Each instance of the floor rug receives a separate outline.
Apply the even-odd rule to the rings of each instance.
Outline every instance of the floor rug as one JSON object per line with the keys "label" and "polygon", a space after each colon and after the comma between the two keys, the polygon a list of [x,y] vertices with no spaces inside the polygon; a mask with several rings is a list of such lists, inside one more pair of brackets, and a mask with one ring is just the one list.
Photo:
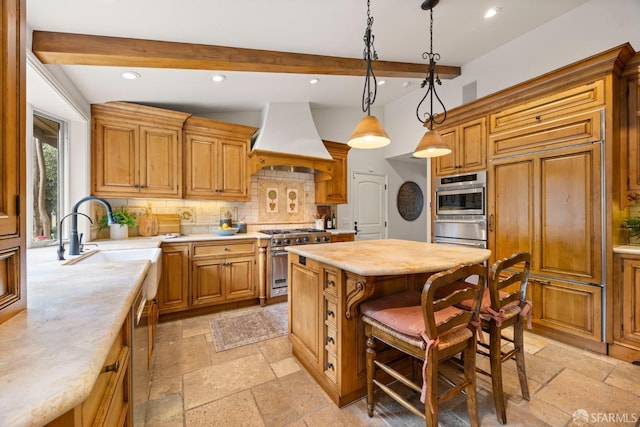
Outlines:
{"label": "floor rug", "polygon": [[251,311],[231,313],[214,318],[210,322],[210,327],[216,351],[222,351],[258,342],[277,337],[286,335],[288,330],[288,315],[287,308],[288,304],[285,302],[271,305]]}

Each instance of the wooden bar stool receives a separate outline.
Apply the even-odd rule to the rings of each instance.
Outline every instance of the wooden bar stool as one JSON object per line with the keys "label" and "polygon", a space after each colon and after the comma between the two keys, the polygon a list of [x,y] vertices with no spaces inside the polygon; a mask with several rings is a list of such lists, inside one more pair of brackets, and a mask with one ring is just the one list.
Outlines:
{"label": "wooden bar stool", "polygon": [[[366,302],[360,306],[367,339],[366,358],[368,415],[372,418],[374,410],[374,384],[412,413],[424,418],[427,426],[438,426],[438,404],[449,399],[462,391],[466,392],[469,417],[472,426],[478,426],[478,414],[476,394],[475,360],[476,340],[475,336],[479,313],[479,304],[485,283],[486,267],[480,264],[458,266],[445,272],[435,274],[428,279],[421,293],[416,291],[409,291]],[[376,339],[422,362],[422,385],[416,384],[414,379],[409,378],[376,358]],[[463,379],[455,384],[448,379],[453,388],[438,396],[438,363],[462,352],[464,365]],[[388,386],[375,378],[377,367],[409,388],[421,394],[421,402],[425,404],[422,412]],[[465,283],[440,298],[435,297],[437,290],[454,282]],[[455,306],[466,300],[473,301],[471,308]],[[465,282],[469,276],[480,276],[476,283]]]}
{"label": "wooden bar stool", "polygon": [[[507,420],[502,375],[502,364],[508,360],[515,359],[522,395],[525,400],[530,399],[526,375],[523,342],[524,317],[530,319],[529,311],[531,306],[530,302],[526,300],[526,290],[528,282],[530,266],[530,253],[520,252],[495,262],[489,271],[488,290],[484,292],[480,308],[480,315],[482,330],[490,334],[490,341],[488,345],[483,342],[479,342],[477,352],[490,358],[490,373],[478,368],[477,371],[491,377],[496,415],[500,423],[506,424]],[[513,338],[503,335],[503,330],[513,327]],[[502,345],[504,340],[512,344],[510,349],[504,350]],[[464,301],[464,305],[471,308],[471,302]]]}

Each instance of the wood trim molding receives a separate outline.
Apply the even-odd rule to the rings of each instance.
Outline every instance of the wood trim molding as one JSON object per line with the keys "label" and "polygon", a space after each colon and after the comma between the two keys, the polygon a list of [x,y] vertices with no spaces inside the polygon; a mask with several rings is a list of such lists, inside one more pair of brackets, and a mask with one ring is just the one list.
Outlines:
{"label": "wood trim molding", "polygon": [[[132,66],[162,68],[235,71],[361,76],[365,75],[365,68],[362,63],[362,59],[230,47],[209,45],[78,34],[38,31],[33,31],[32,51],[43,64],[118,66]],[[375,65],[376,74],[381,77],[425,78],[427,65],[421,63],[391,62],[376,60]],[[451,79],[461,75],[461,67],[438,65],[435,69],[441,79]]]}

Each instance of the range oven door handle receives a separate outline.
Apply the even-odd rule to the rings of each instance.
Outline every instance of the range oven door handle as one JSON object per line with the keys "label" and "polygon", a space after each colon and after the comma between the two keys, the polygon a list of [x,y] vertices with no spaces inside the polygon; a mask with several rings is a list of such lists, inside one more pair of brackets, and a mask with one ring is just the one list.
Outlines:
{"label": "range oven door handle", "polygon": [[271,255],[272,257],[287,256],[289,252],[285,251],[275,250],[277,251],[271,251]]}
{"label": "range oven door handle", "polygon": [[478,224],[482,225],[485,224],[485,219],[475,219],[471,220],[459,219],[435,219],[434,222],[437,223],[455,223],[474,224]]}

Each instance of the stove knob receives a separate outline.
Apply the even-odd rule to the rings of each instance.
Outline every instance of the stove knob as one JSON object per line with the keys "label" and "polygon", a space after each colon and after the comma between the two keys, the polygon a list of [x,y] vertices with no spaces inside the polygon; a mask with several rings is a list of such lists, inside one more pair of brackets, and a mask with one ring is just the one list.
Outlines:
{"label": "stove knob", "polygon": [[291,244],[291,240],[287,238],[288,239],[284,239],[285,246],[286,245],[287,245]]}
{"label": "stove knob", "polygon": [[302,244],[302,239],[300,238],[296,238],[296,244]]}
{"label": "stove knob", "polygon": [[274,241],[275,245],[276,246],[280,246],[282,245],[282,241],[279,239],[277,239]]}
{"label": "stove knob", "polygon": [[305,236],[303,239],[304,243],[308,243],[309,241],[309,237]]}
{"label": "stove knob", "polygon": [[330,240],[331,239],[327,236],[324,236],[323,238],[323,242],[329,242]]}
{"label": "stove knob", "polygon": [[316,243],[320,243],[321,240],[320,237],[315,237],[315,241]]}

